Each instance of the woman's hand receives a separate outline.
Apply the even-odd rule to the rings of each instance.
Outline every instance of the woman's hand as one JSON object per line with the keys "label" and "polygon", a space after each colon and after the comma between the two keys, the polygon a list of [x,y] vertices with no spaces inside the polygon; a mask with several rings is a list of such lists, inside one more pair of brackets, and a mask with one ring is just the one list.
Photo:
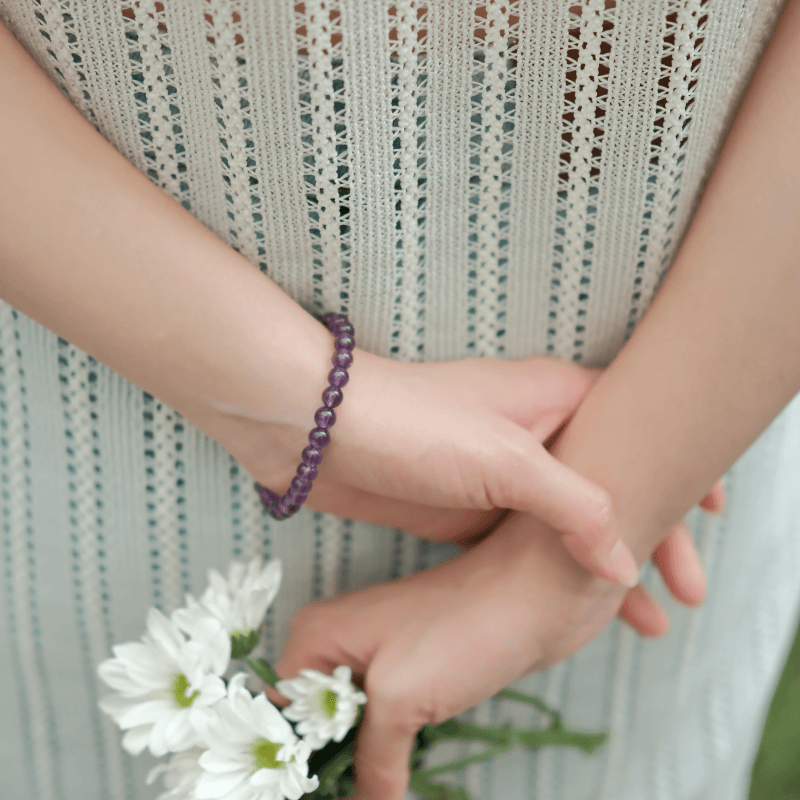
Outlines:
{"label": "woman's hand", "polygon": [[[547,357],[510,360],[469,359],[444,363],[414,364],[391,361],[357,350],[343,404],[335,410],[339,418],[307,503],[313,508],[346,517],[404,529],[419,538],[449,542],[469,549],[501,524],[509,509],[529,510],[563,532],[575,532],[594,549],[588,559],[582,551],[574,555],[589,569],[612,580],[620,573],[610,569],[607,555],[615,544],[604,535],[603,493],[551,458],[544,446],[573,414],[600,373]],[[274,427],[227,415],[210,431],[258,481],[277,491],[288,486],[304,445],[309,423],[286,427],[275,437]],[[676,537],[672,562],[693,564],[697,561],[690,538]],[[696,586],[680,601],[694,603],[702,600],[702,575],[699,597]],[[313,419],[313,409],[304,416]]]}
{"label": "woman's hand", "polygon": [[[590,551],[587,566],[601,576],[634,585],[637,571],[633,558],[622,543],[611,557],[614,542],[604,535],[612,512],[606,492],[558,462],[545,450],[545,444],[573,414],[599,373],[550,358],[529,358],[517,360],[470,359],[441,363],[401,363],[357,350],[329,445],[307,502],[313,508],[346,517],[400,528],[422,538],[459,543],[485,534],[501,522],[504,508],[532,513],[560,531],[576,536]],[[311,407],[302,417],[306,423],[286,425],[276,433],[276,427],[232,416],[217,420],[211,434],[259,481],[275,491],[284,491],[293,477],[314,414]]]}
{"label": "woman's hand", "polygon": [[[704,601],[706,586],[704,573],[694,541],[685,523],[681,520],[657,546],[652,556],[666,586],[676,601],[687,606],[698,606]],[[669,630],[669,619],[662,607],[641,585],[637,585],[628,591],[618,613],[621,618],[642,636],[657,637],[663,636]],[[725,508],[725,494],[722,481],[718,481],[699,504],[702,509],[710,513],[720,513]],[[465,545],[468,549],[478,544],[485,536],[471,538]]]}
{"label": "woman's hand", "polygon": [[[451,561],[409,577],[308,606],[297,615],[276,673],[283,678],[295,677],[303,667],[330,673],[338,664],[348,664],[369,697],[356,741],[355,773],[358,783],[357,800],[401,800],[408,786],[410,756],[417,731],[425,724],[443,722],[488,698],[523,675],[567,658],[601,631],[616,614],[625,596],[624,588],[592,576],[570,557],[555,532],[530,516],[515,514],[503,526],[480,544]],[[269,690],[269,698],[283,706],[287,703],[275,690]]]}

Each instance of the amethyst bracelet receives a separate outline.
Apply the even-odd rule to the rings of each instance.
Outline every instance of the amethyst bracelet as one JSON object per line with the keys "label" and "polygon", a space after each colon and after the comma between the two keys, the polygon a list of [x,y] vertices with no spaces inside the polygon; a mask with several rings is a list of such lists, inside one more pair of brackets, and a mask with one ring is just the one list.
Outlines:
{"label": "amethyst bracelet", "polygon": [[336,416],[333,410],[343,399],[342,387],[349,381],[348,369],[353,361],[353,350],[355,346],[354,328],[343,314],[329,313],[320,318],[335,336],[335,352],[332,358],[333,368],[328,375],[329,385],[322,394],[323,406],[316,411],[314,419],[317,426],[308,434],[309,445],[302,452],[302,462],[299,466],[287,492],[282,496],[256,482],[255,486],[267,511],[275,520],[283,520],[294,514],[306,500],[323,457],[323,449],[330,441],[330,429],[335,422]]}

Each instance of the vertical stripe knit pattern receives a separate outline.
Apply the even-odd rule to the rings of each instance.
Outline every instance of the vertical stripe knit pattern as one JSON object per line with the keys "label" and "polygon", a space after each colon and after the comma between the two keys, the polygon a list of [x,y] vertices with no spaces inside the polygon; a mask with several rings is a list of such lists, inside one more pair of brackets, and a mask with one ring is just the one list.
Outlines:
{"label": "vertical stripe knit pattern", "polygon": [[[609,364],[640,321],[676,254],[743,91],[774,26],[782,0],[576,0],[572,3],[505,0],[130,0],[115,4],[67,0],[0,0],[0,16],[53,82],[122,155],[308,310],[347,312],[365,350],[406,361],[546,355],[598,367]],[[168,612],[204,587],[208,570],[257,555],[283,560],[285,583],[268,616],[260,652],[277,660],[295,613],[309,602],[430,567],[456,555],[457,549],[306,509],[281,524],[267,518],[250,476],[229,454],[166,405],[0,301],[0,644],[1,784],[9,796],[45,800],[147,800],[158,793],[143,781],[151,762],[122,753],[119,733],[98,713],[96,667],[113,644],[138,638],[150,605]],[[789,406],[727,474],[728,510],[718,519],[694,511],[687,517],[708,577],[708,600],[696,611],[676,606],[652,567],[643,580],[672,618],[669,635],[644,641],[618,620],[573,658],[515,683],[561,709],[568,725],[612,730],[607,746],[591,759],[565,749],[518,752],[442,779],[482,800],[742,800],[771,691],[791,640],[800,601],[798,509],[800,478],[800,403]],[[481,724],[543,725],[544,714],[504,700],[482,703],[462,717]],[[449,742],[431,755],[431,766],[481,748]]]}

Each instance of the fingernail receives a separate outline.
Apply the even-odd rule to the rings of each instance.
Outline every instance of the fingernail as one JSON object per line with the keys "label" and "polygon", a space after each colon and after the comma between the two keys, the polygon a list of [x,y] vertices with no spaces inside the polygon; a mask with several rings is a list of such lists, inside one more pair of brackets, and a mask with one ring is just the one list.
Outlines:
{"label": "fingernail", "polygon": [[609,567],[617,581],[630,588],[636,586],[639,581],[639,568],[631,552],[622,540],[618,540],[608,555],[607,562]]}

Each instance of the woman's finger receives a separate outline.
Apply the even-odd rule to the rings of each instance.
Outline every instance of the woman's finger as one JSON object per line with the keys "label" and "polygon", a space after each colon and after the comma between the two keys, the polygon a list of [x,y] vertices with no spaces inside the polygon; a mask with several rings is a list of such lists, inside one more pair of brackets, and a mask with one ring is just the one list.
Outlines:
{"label": "woman's finger", "polygon": [[692,536],[685,524],[681,521],[659,545],[654,552],[653,558],[669,590],[676,600],[686,605],[700,605],[705,598],[706,584],[704,572]]}
{"label": "woman's finger", "polygon": [[369,699],[364,708],[364,712],[355,741],[354,771],[358,788],[350,800],[402,800],[408,789],[410,774],[410,757],[416,742],[416,735],[424,720],[418,725],[408,722],[404,713],[409,704],[401,698],[382,697],[373,691],[368,693]]}
{"label": "woman's finger", "polygon": [[699,503],[700,507],[709,512],[714,513],[719,513],[724,511],[726,499],[724,487],[721,479],[714,484],[714,485],[707,495]]}
{"label": "woman's finger", "polygon": [[638,567],[630,551],[619,537],[613,522],[613,511],[610,496],[606,491],[556,459],[531,435],[517,429],[506,439],[505,446],[495,450],[494,460],[488,464],[486,492],[492,506],[530,513],[562,533],[568,549],[582,565],[598,576],[630,586],[638,582]]}
{"label": "woman's finger", "polygon": [[669,619],[666,613],[641,584],[639,584],[628,592],[618,613],[621,618],[643,636],[654,637],[659,637],[665,634],[669,627]]}

